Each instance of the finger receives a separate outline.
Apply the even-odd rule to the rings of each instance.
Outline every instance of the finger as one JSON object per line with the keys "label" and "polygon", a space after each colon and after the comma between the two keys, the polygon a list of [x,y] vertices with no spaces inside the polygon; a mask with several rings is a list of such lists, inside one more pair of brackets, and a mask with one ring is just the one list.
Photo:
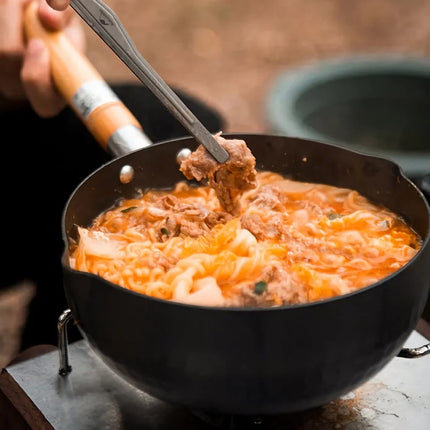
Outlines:
{"label": "finger", "polygon": [[60,11],[63,10],[65,10],[69,4],[69,0],[47,0],[47,3],[53,8]]}
{"label": "finger", "polygon": [[24,58],[24,63],[21,72],[21,77],[26,94],[33,108],[38,115],[45,118],[55,116],[62,110],[65,105],[65,101],[57,91],[53,83],[50,70],[50,63],[49,50],[42,40],[38,39],[29,39]]}
{"label": "finger", "polygon": [[38,14],[41,21],[44,25],[46,27],[53,30],[60,30],[66,27],[69,22],[74,14],[74,11],[70,8],[63,10],[59,11],[54,9],[48,5],[45,0],[41,0],[39,5]]}

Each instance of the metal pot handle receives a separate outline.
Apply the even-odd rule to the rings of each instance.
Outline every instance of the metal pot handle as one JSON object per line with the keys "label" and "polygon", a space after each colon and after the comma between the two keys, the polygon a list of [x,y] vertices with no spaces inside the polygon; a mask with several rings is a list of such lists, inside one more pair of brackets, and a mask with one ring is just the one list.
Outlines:
{"label": "metal pot handle", "polygon": [[59,356],[60,363],[59,372],[59,376],[66,376],[73,370],[69,363],[68,350],[68,346],[67,325],[69,321],[73,318],[71,310],[67,308],[60,316],[57,323],[58,342]]}
{"label": "metal pot handle", "polygon": [[402,348],[402,349],[397,356],[403,358],[419,358],[424,356],[428,354],[430,354],[430,343],[427,344],[417,348]]}

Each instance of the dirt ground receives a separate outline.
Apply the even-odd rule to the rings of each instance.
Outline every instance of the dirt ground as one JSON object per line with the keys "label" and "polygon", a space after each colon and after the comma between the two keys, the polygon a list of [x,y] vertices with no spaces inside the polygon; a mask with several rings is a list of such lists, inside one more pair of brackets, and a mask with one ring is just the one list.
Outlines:
{"label": "dirt ground", "polygon": [[[370,53],[398,53],[408,55],[425,56],[430,53],[430,0],[265,0],[105,0],[119,16],[141,53],[167,82],[185,90],[219,111],[228,123],[226,131],[251,132],[266,132],[268,127],[264,108],[268,92],[276,77],[286,69],[328,58],[344,55]],[[26,307],[35,289],[28,285],[21,285],[0,294],[0,367],[6,365],[19,348],[20,331],[25,318]],[[136,79],[90,29],[86,28],[88,35],[88,56],[107,81],[127,81]]]}

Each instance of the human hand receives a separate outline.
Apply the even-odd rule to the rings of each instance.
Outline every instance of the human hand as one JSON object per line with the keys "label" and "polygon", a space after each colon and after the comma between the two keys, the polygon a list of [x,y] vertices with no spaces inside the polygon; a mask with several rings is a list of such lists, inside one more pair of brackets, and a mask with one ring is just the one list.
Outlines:
{"label": "human hand", "polygon": [[[26,42],[24,38],[23,23],[23,13],[25,6],[29,4],[32,0],[1,0],[0,5],[0,93],[4,98],[17,101],[27,99],[37,114],[43,117],[51,117],[56,115],[65,107],[65,101],[57,91],[51,77],[49,50],[41,39],[31,39]],[[48,5],[47,1],[55,7],[60,8],[68,4],[68,0],[33,0],[39,3],[38,15],[44,26],[53,30],[62,30],[77,49],[82,52],[85,47],[85,37],[78,18],[70,8],[61,11],[55,10]]]}

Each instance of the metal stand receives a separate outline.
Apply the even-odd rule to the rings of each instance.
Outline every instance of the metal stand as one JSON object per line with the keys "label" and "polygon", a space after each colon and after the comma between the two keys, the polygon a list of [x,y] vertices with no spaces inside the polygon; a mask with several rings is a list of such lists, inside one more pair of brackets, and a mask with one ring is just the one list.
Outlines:
{"label": "metal stand", "polygon": [[67,323],[72,319],[72,313],[70,309],[66,309],[60,316],[58,320],[57,326],[58,336],[58,343],[60,364],[59,371],[59,375],[63,376],[67,376],[72,371],[72,367],[69,365],[68,348]]}
{"label": "metal stand", "polygon": [[430,353],[430,343],[421,347],[415,348],[404,348],[399,352],[398,357],[407,358],[419,358],[426,355]]}

